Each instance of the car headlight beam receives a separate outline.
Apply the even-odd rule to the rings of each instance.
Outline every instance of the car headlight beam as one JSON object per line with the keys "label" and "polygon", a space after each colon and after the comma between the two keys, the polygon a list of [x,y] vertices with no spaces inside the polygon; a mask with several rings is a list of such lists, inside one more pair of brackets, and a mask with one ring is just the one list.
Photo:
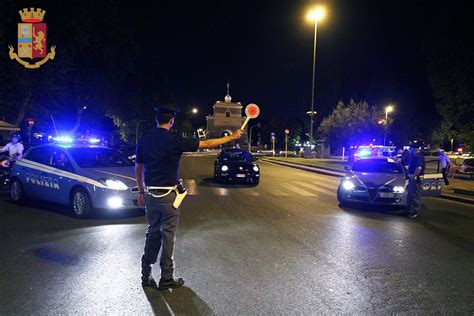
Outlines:
{"label": "car headlight beam", "polygon": [[354,189],[355,187],[354,183],[350,180],[345,180],[342,182],[342,186],[344,189],[345,190],[349,191]]}
{"label": "car headlight beam", "polygon": [[253,169],[255,172],[259,172],[259,167],[258,166],[254,166]]}
{"label": "car headlight beam", "polygon": [[221,168],[221,172],[222,170],[224,172],[229,170],[229,167],[227,165],[223,165]]}
{"label": "car headlight beam", "polygon": [[99,179],[98,181],[108,188],[107,189],[123,191],[128,189],[127,185],[122,182],[123,181],[112,179]]}
{"label": "car headlight beam", "polygon": [[393,187],[393,192],[398,193],[404,193],[405,191],[404,187],[400,186],[397,186]]}
{"label": "car headlight beam", "polygon": [[119,208],[123,206],[123,199],[120,197],[115,196],[107,199],[107,204],[110,208],[114,209]]}

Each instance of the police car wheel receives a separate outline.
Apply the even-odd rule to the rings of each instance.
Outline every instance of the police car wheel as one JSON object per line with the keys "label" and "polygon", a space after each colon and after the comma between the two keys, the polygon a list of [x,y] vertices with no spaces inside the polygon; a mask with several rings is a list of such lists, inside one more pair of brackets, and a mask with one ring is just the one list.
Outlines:
{"label": "police car wheel", "polygon": [[24,198],[24,193],[23,186],[19,180],[15,179],[14,179],[11,184],[10,189],[10,195],[13,201],[17,203],[23,202]]}
{"label": "police car wheel", "polygon": [[88,194],[84,189],[80,188],[79,188],[75,190],[74,191],[71,198],[72,209],[74,214],[74,216],[82,218],[87,217],[89,216],[92,210],[92,207],[89,195]]}

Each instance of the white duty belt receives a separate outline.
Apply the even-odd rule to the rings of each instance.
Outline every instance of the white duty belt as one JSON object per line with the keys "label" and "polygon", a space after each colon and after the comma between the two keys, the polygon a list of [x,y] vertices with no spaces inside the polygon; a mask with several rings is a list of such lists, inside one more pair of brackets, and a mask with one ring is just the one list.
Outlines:
{"label": "white duty belt", "polygon": [[[168,186],[164,187],[158,186],[146,186],[145,188],[145,192],[151,196],[155,198],[163,198],[167,196],[173,191],[177,194],[176,195],[175,199],[172,204],[173,208],[178,209],[187,194],[187,193],[186,189],[183,193],[180,193],[178,189],[178,185],[174,185],[176,186]],[[166,193],[160,194],[154,194],[149,191],[152,190],[160,190],[167,191]]]}

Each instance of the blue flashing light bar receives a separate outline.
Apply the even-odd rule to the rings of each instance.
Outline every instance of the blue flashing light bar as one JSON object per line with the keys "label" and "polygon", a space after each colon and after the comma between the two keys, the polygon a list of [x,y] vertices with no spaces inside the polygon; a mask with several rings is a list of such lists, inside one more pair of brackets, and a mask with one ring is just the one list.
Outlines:
{"label": "blue flashing light bar", "polygon": [[363,149],[360,149],[358,153],[359,157],[369,157],[371,154],[371,150],[366,148],[361,148]]}
{"label": "blue flashing light bar", "polygon": [[73,142],[73,138],[69,136],[60,136],[56,137],[53,137],[53,140],[59,143],[71,143]]}

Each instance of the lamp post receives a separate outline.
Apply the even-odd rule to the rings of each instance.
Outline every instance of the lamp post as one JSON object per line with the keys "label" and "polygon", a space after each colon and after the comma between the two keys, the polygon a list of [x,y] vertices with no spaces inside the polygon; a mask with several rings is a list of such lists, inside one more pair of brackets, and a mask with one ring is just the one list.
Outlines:
{"label": "lamp post", "polygon": [[138,135],[140,123],[145,122],[147,121],[145,120],[140,120],[137,122],[136,129],[136,146],[138,142]]}
{"label": "lamp post", "polygon": [[385,107],[385,127],[384,140],[383,144],[385,147],[386,143],[386,139],[388,127],[388,113],[392,112],[394,109],[395,108],[391,105]]}
{"label": "lamp post", "polygon": [[306,113],[310,116],[310,145],[314,144],[313,143],[313,136],[314,116],[317,114],[314,110],[315,86],[315,76],[316,54],[317,34],[318,22],[324,18],[325,14],[325,10],[321,7],[318,7],[311,11],[307,15],[307,19],[314,22],[314,34],[313,57],[312,81],[311,110]]}
{"label": "lamp post", "polygon": [[252,129],[257,126],[259,129],[261,125],[259,122],[258,124],[256,124],[251,127],[250,126],[249,133],[249,142],[248,146],[249,150],[248,150],[251,154],[251,150],[252,136]]}

